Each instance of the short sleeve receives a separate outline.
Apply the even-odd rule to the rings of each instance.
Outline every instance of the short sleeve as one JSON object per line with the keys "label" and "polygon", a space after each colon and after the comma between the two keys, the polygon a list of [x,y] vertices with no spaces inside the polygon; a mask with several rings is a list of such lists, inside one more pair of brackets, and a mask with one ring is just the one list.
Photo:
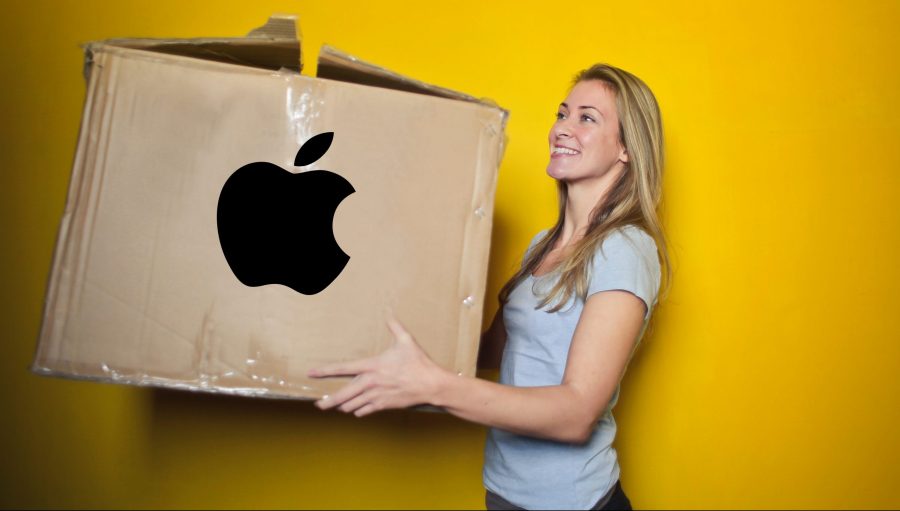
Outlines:
{"label": "short sleeve", "polygon": [[603,291],[612,290],[622,290],[632,293],[643,301],[646,306],[645,320],[649,318],[656,301],[660,283],[660,268],[655,241],[639,227],[629,226],[614,231],[605,239],[600,250],[595,253],[592,264],[587,296]]}

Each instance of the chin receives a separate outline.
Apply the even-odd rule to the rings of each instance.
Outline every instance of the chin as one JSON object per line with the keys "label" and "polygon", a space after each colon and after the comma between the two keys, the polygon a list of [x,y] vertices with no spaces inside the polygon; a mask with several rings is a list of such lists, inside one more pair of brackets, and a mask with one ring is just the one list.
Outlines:
{"label": "chin", "polygon": [[555,168],[552,165],[547,167],[546,172],[548,176],[555,179],[560,180],[564,179],[567,173],[563,169]]}

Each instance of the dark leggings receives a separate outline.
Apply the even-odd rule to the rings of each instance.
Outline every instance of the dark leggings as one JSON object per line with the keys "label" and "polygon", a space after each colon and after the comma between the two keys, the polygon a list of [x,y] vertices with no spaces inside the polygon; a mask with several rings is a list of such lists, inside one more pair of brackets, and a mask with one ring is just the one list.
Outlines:
{"label": "dark leggings", "polygon": [[[590,510],[632,510],[631,504],[628,498],[624,492],[618,480],[608,494],[603,496]],[[491,491],[487,490],[485,500],[486,509],[490,511],[497,510],[522,510],[525,509],[514,505]]]}

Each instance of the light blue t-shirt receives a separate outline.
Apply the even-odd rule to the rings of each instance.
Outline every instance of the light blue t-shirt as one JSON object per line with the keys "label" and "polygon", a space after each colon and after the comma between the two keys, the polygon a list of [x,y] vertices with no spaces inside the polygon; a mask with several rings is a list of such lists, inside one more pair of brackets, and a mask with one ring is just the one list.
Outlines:
{"label": "light blue t-shirt", "polygon": [[[586,444],[573,444],[519,435],[494,428],[490,429],[485,448],[483,479],[485,487],[515,505],[528,509],[588,509],[610,490],[620,476],[616,452],[612,445],[616,431],[616,424],[611,411],[619,397],[618,384],[606,410]],[[530,276],[513,289],[503,309],[507,338],[500,369],[500,383],[523,387],[560,385],[563,379],[570,343],[584,305],[583,301],[574,296],[559,312],[551,313],[535,309],[544,291],[549,290],[558,275],[553,272],[539,277]],[[588,295],[607,290],[625,290],[639,297],[648,306],[638,340],[642,337],[656,301],[660,280],[660,269],[655,241],[639,227],[629,226],[611,232],[594,256],[589,276]],[[530,242],[529,252],[543,235],[543,230]]]}

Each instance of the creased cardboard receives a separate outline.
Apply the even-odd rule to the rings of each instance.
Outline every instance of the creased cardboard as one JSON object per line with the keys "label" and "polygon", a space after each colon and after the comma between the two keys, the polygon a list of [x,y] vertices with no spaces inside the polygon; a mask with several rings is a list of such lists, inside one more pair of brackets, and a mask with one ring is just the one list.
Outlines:
{"label": "creased cardboard", "polygon": [[[352,68],[357,77],[374,76],[376,86],[300,75],[299,44],[280,21],[280,36],[249,37],[238,40],[117,40],[89,44],[87,95],[65,211],[60,224],[33,370],[42,374],[115,382],[270,397],[317,398],[343,384],[342,380],[309,380],[304,374],[314,366],[378,354],[392,342],[384,321],[389,308],[440,366],[474,376],[484,296],[496,175],[502,153],[506,112],[493,104],[395,75],[328,48],[324,70]],[[335,240],[350,258],[341,274],[322,292],[307,296],[279,284],[248,287],[240,282],[227,264],[217,234],[217,202],[224,183],[235,170],[251,162],[270,162],[294,173],[324,168],[345,178],[356,190],[339,205],[332,220]],[[314,135],[333,131],[333,145],[319,161],[300,169],[292,166],[298,149]]]}

